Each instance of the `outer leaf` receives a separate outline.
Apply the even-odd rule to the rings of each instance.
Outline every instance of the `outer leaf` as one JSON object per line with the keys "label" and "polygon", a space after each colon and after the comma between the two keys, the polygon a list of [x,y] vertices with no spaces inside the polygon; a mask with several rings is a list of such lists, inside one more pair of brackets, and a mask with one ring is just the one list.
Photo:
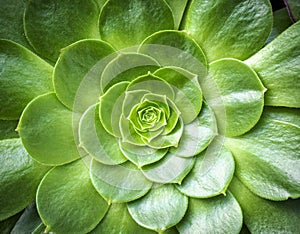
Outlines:
{"label": "outer leaf", "polygon": [[[219,114],[217,110],[215,111],[217,120],[219,125],[223,126],[225,122],[225,134],[228,136],[238,136],[248,131],[258,122],[263,110],[265,89],[255,72],[239,60],[231,59],[221,59],[210,64],[210,68],[209,73],[219,89],[221,97],[218,97],[222,100],[225,110],[225,116]],[[214,110],[222,107],[211,105]]]}
{"label": "outer leaf", "polygon": [[35,159],[43,164],[56,165],[67,163],[75,160],[80,157],[75,141],[73,131],[74,131],[73,126],[78,126],[78,115],[70,111],[58,101],[54,93],[47,93],[49,94],[42,95],[33,100],[25,109],[22,115],[17,129],[19,132],[23,144],[30,155]]}
{"label": "outer leaf", "polygon": [[6,1],[8,0],[1,0],[0,3],[1,6],[0,11],[0,38],[7,39],[17,42],[28,48],[30,48],[30,47],[26,38],[24,34],[23,21],[23,16],[25,8],[25,4],[24,1],[16,0]]}
{"label": "outer leaf", "polygon": [[124,0],[121,2],[117,0],[108,0],[102,9],[100,16],[100,30],[101,38],[109,42],[118,49],[125,48],[131,46],[135,46],[141,43],[143,39],[157,31],[165,29],[172,29],[174,26],[174,22],[171,10],[165,2],[161,0],[153,0],[150,2],[146,2],[142,0]]}
{"label": "outer leaf", "polygon": [[18,122],[17,120],[0,120],[0,140],[12,138],[17,138],[19,137],[17,132],[15,130],[17,126]]}
{"label": "outer leaf", "polygon": [[168,30],[164,30],[155,33],[145,39],[139,49],[140,52],[147,54],[155,59],[163,66],[175,66],[183,68],[195,74],[199,75],[199,78],[202,79],[206,75],[207,71],[207,63],[206,58],[202,50],[199,46],[187,33],[182,31]]}
{"label": "outer leaf", "polygon": [[186,6],[188,2],[188,0],[165,0],[171,9],[172,11],[175,23],[175,29],[178,29],[180,25]]}
{"label": "outer leaf", "polygon": [[144,228],[139,225],[133,220],[128,211],[125,203],[115,203],[110,206],[110,207],[107,213],[100,223],[98,225],[91,233],[92,234],[96,234],[111,233],[109,234],[132,233],[152,234],[156,233],[152,231]]}
{"label": "outer leaf", "polygon": [[227,57],[231,57],[243,60],[247,58],[262,47],[271,30],[272,24],[272,9],[269,1],[265,0],[256,0],[252,1],[240,0],[219,0],[213,1],[197,0],[193,0],[190,4],[182,26],[187,32],[193,36],[202,48],[207,56],[209,61]]}
{"label": "outer leaf", "polygon": [[54,61],[59,57],[60,49],[78,40],[86,38],[99,38],[98,26],[97,22],[99,13],[98,5],[93,1],[77,0],[52,0],[48,1],[40,0],[32,0],[27,2],[24,18],[24,26],[26,35],[28,38],[31,45],[38,53],[47,58]]}
{"label": "outer leaf", "polygon": [[155,163],[148,165],[144,166],[142,169],[143,174],[150,180],[154,182],[161,183],[178,183],[180,184],[185,177],[192,169],[195,161],[194,158],[187,158],[177,157],[177,156],[170,153],[168,153],[163,159]]}
{"label": "outer leaf", "polygon": [[28,206],[22,214],[18,221],[17,221],[15,225],[10,233],[13,234],[28,233],[32,233],[38,228],[41,226],[43,226],[43,224],[37,212],[35,203],[32,203],[32,204]]}
{"label": "outer leaf", "polygon": [[264,114],[265,118],[269,118],[271,119],[280,121],[288,123],[292,125],[294,125],[300,128],[300,110],[295,108],[274,107],[265,107],[264,112]]}
{"label": "outer leaf", "polygon": [[121,137],[121,133],[119,128],[119,124],[122,113],[122,111],[123,101],[125,96],[125,92],[128,86],[129,82],[124,81],[116,84],[111,87],[105,94],[101,96],[99,106],[99,116],[102,124],[106,131],[112,135],[116,137]]}
{"label": "outer leaf", "polygon": [[152,189],[147,195],[140,199],[136,201],[132,202],[128,204],[128,208],[129,212],[135,221],[142,226],[147,228],[161,232],[172,226],[177,224],[183,217],[187,209],[188,205],[188,198],[180,193],[175,189],[173,185],[169,185],[165,184]]}
{"label": "outer leaf", "polygon": [[231,153],[221,144],[217,141],[213,141],[206,151],[197,156],[195,165],[192,170],[184,179],[181,185],[176,186],[181,192],[190,197],[204,198],[211,197],[221,194],[221,193],[225,195],[228,186],[233,176],[234,170],[234,160]]}
{"label": "outer leaf", "polygon": [[111,59],[115,57],[114,51],[110,45],[102,41],[88,39],[90,40],[84,40],[78,41],[71,45],[70,45],[63,49],[54,69],[54,84],[55,90],[60,101],[66,105],[67,107],[76,111],[84,112],[89,106],[96,103],[99,97],[100,91],[100,75],[107,64]]}
{"label": "outer leaf", "polygon": [[[300,128],[287,122],[272,119],[266,114],[252,131],[240,137],[226,139],[226,144],[233,154],[236,162],[236,175],[248,188],[256,194],[267,199],[276,200],[284,200],[290,197],[295,198],[300,197],[300,153]],[[299,114],[296,118],[299,118]]]}
{"label": "outer leaf", "polygon": [[263,199],[257,196],[248,190],[239,180],[235,178],[230,186],[230,191],[234,194],[240,205],[243,211],[244,217],[244,221],[249,229],[251,233],[298,233],[300,230],[299,222],[300,224],[300,200],[290,200],[282,202],[276,202]]}
{"label": "outer leaf", "polygon": [[52,90],[52,84],[51,77],[53,68],[50,65],[22,46],[11,41],[5,40],[0,40],[0,66],[1,70],[0,85],[0,101],[1,105],[0,114],[0,119],[18,119],[20,116],[22,111],[29,101],[31,101],[34,97]]}
{"label": "outer leaf", "polygon": [[108,133],[106,131],[103,127],[99,119],[99,105],[95,106],[95,105],[89,108],[83,115],[81,118],[79,126],[79,136],[80,146],[84,148],[94,159],[104,164],[113,165],[122,163],[127,160],[122,153],[119,148],[118,139],[114,137]]}
{"label": "outer leaf", "polygon": [[242,225],[243,218],[242,211],[238,203],[234,197],[229,193],[225,196],[220,195],[220,196],[208,199],[197,199],[191,198],[189,201],[189,207],[184,219],[176,226],[180,233],[198,233],[200,229],[202,233],[214,233],[218,234],[227,233],[238,234],[241,229]]}
{"label": "outer leaf", "polygon": [[148,56],[136,53],[121,53],[105,67],[101,76],[101,88],[103,92],[106,92],[108,88],[117,83],[124,81],[131,81],[138,77],[147,74],[150,70],[150,72],[154,72],[159,66],[157,62],[152,58]]}
{"label": "outer leaf", "polygon": [[43,179],[38,189],[37,196],[37,207],[41,218],[47,226],[47,232],[51,231],[59,233],[86,233],[92,230],[104,216],[108,208],[108,206],[104,199],[97,193],[90,181],[89,171],[83,161],[79,160],[70,164],[53,168]]}
{"label": "outer leaf", "polygon": [[41,179],[50,167],[43,166],[35,161],[28,155],[23,146],[20,139],[9,139],[0,141],[0,193],[1,197],[0,204],[1,209],[0,212],[0,220],[3,220],[13,215],[22,210],[34,200],[35,196],[36,190]]}
{"label": "outer leaf", "polygon": [[181,157],[189,157],[194,156],[198,154],[206,148],[217,134],[217,126],[213,111],[209,107],[204,101],[201,111],[199,115],[193,122],[189,124],[184,126],[183,133],[180,140],[177,148],[171,148],[170,151],[174,154]]}
{"label": "outer leaf", "polygon": [[198,77],[191,74],[187,74],[185,70],[179,68],[171,67],[166,68],[162,68],[153,73],[171,85],[175,93],[175,97],[174,102],[178,109],[180,110],[182,118],[185,124],[192,122],[198,115],[201,109],[202,103],[202,92],[200,86],[198,82]]}
{"label": "outer leaf", "polygon": [[159,160],[163,157],[165,156],[169,149],[168,148],[160,149],[154,149],[147,146],[140,146],[131,144],[126,142],[121,142],[120,140],[120,148],[125,157],[139,167],[139,168],[145,165],[153,163]]}
{"label": "outer leaf", "polygon": [[109,204],[114,203],[127,202],[138,199],[144,195],[151,189],[152,183],[144,177],[140,170],[137,169],[134,165],[129,162],[119,165],[105,165],[93,160],[91,167],[91,176],[92,182],[97,191],[106,199]]}
{"label": "outer leaf", "polygon": [[260,51],[245,62],[257,72],[263,83],[268,90],[265,97],[265,101],[266,105],[275,106],[300,107],[300,84],[299,80],[300,68],[300,21],[290,27]]}
{"label": "outer leaf", "polygon": [[292,24],[292,22],[289,16],[288,12],[286,8],[282,8],[273,12],[273,27],[271,32],[266,42],[266,44],[272,41],[273,40],[286,29]]}

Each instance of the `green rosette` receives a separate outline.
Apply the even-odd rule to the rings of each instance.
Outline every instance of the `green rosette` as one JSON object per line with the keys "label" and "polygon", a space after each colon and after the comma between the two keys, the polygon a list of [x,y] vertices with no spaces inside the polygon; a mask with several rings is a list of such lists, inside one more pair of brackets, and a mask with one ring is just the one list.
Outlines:
{"label": "green rosette", "polygon": [[[111,234],[150,233],[299,233],[300,162],[300,101],[299,97],[300,57],[300,24],[290,20],[285,9],[273,13],[269,0],[219,0],[213,1],[145,0],[87,0],[33,0],[21,2],[0,0],[2,6],[0,18],[0,189],[0,233]],[[289,14],[297,18],[299,10],[296,1],[289,1]]]}

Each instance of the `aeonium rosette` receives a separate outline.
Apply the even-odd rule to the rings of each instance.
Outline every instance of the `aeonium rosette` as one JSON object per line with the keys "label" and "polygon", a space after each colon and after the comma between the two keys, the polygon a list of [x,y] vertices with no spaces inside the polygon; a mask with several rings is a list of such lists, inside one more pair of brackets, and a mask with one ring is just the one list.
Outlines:
{"label": "aeonium rosette", "polygon": [[[298,80],[299,72],[299,23],[294,24],[268,45],[264,44],[272,27],[272,13],[269,0],[202,1],[124,0],[93,1],[79,0],[30,0],[25,3],[15,0],[5,5],[7,9],[0,18],[7,26],[13,19],[16,26],[12,32],[5,26],[7,36],[0,40],[1,83],[0,138],[1,183],[0,220],[9,221],[19,219],[12,232],[96,233],[200,233],[239,233],[244,222],[252,233],[268,232],[299,231],[299,201],[300,192],[299,175],[299,113],[300,101]],[[18,19],[14,20],[15,9],[19,12]],[[18,135],[11,132],[17,126]],[[25,212],[18,215],[26,207]]]}

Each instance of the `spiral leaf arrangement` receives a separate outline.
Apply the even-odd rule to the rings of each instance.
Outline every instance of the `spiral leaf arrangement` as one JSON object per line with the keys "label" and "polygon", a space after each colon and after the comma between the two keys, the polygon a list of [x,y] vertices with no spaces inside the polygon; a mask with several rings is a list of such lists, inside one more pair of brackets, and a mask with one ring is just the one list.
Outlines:
{"label": "spiral leaf arrangement", "polygon": [[[1,21],[0,60],[1,67],[0,152],[0,195],[0,230],[16,233],[197,233],[237,233],[247,231],[254,233],[299,232],[300,160],[300,120],[299,116],[300,98],[299,76],[300,72],[300,23],[293,24],[278,36],[274,28],[269,38],[273,19],[270,2],[266,0],[203,1],[139,0],[109,1],[61,0],[38,0],[5,2],[1,0],[4,5]],[[12,18],[14,27],[9,27]]]}

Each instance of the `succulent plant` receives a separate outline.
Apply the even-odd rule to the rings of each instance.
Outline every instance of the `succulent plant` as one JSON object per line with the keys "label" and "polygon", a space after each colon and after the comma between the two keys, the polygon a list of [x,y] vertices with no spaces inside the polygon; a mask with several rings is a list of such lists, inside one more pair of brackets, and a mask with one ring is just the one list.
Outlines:
{"label": "succulent plant", "polygon": [[[288,12],[274,13],[274,26],[272,31],[273,13],[269,0],[213,0],[183,0],[107,0],[49,0],[9,1],[1,0],[0,81],[0,185],[0,233],[232,233],[300,233],[300,227],[300,54],[300,24],[277,19],[288,19]],[[297,8],[296,0],[292,6]]]}

